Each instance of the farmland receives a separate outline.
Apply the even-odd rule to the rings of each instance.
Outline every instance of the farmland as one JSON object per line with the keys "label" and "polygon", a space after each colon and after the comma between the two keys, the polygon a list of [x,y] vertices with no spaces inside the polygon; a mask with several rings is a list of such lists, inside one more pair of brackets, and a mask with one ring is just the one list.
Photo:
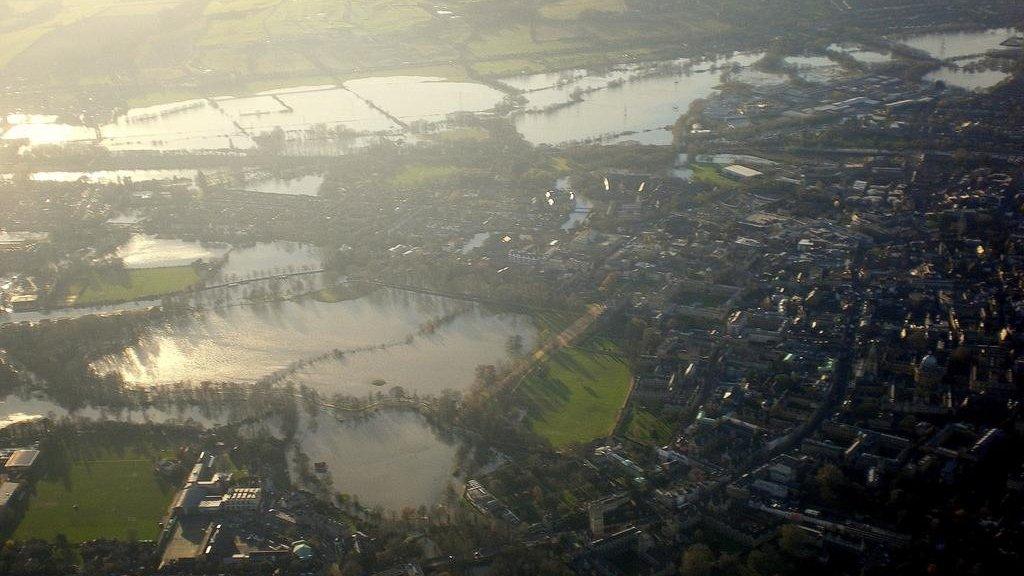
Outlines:
{"label": "farmland", "polygon": [[20,80],[17,89],[0,97],[3,106],[42,101],[64,106],[81,105],[77,95],[84,90],[98,91],[93,104],[155,101],[170,92],[202,96],[233,92],[248,86],[277,87],[301,84],[316,76],[317,82],[442,67],[452,72],[445,77],[487,76],[616,62],[662,52],[677,53],[682,45],[731,28],[700,3],[676,16],[677,22],[648,16],[641,5],[627,0],[552,0],[524,3],[501,0],[454,0],[441,6],[424,0],[147,0],[58,0],[42,4],[21,0],[0,0],[0,53],[0,73]]}

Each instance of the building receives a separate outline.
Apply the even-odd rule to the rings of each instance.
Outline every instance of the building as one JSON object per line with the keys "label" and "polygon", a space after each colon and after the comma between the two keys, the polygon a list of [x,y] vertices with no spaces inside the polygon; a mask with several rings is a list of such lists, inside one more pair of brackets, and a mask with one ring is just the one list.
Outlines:
{"label": "building", "polygon": [[226,494],[221,501],[221,508],[226,511],[255,511],[259,509],[262,501],[262,492],[260,488],[235,488]]}
{"label": "building", "polygon": [[10,301],[9,301],[11,310],[15,312],[23,312],[36,310],[38,307],[38,296],[35,294],[19,294],[10,297]]}
{"label": "building", "polygon": [[296,558],[302,561],[308,561],[312,559],[314,555],[314,552],[312,547],[304,541],[298,541],[293,544],[292,553]]}
{"label": "building", "polygon": [[22,474],[27,472],[32,468],[40,453],[38,450],[23,449],[14,451],[8,459],[4,466],[4,472],[12,474]]}
{"label": "building", "polygon": [[722,171],[725,176],[740,180],[747,180],[764,175],[760,171],[737,164],[733,164],[723,168]]}
{"label": "building", "polygon": [[0,484],[0,520],[2,520],[11,507],[17,500],[21,492],[21,484],[13,482],[5,481]]}

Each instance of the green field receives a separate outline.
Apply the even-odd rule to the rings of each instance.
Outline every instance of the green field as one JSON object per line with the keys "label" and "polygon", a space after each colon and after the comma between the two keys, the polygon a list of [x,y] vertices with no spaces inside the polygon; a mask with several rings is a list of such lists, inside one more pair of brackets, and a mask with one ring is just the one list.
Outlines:
{"label": "green field", "polygon": [[720,167],[713,165],[694,165],[690,166],[693,172],[693,179],[698,182],[701,182],[711,186],[716,186],[723,189],[733,189],[741,187],[739,182],[732,180],[721,174]]}
{"label": "green field", "polygon": [[391,184],[400,189],[413,189],[432,185],[459,177],[478,173],[476,169],[444,164],[437,165],[414,163],[403,166],[391,179]]}
{"label": "green field", "polygon": [[[729,0],[729,9],[701,2],[678,10],[652,10],[629,0],[540,0],[522,3],[503,0],[452,0],[441,4],[425,0],[77,0],[0,0],[0,73],[19,78],[21,90],[14,94],[0,94],[0,104],[18,107],[44,93],[51,101],[80,108],[82,95],[93,89],[115,92],[133,104],[158,102],[163,99],[243,92],[250,84],[270,88],[339,82],[347,78],[394,74],[419,74],[423,68],[444,68],[451,72],[430,74],[458,79],[473,74],[495,77],[511,74],[613,64],[643,58],[668,58],[708,38],[719,38],[750,20],[750,4]],[[775,18],[789,25],[791,14],[777,14]],[[801,9],[800,16],[820,16]]]}
{"label": "green field", "polygon": [[630,375],[628,367],[623,359],[613,354],[619,350],[607,342],[604,347],[609,353],[573,348],[564,349],[552,355],[539,370],[527,378],[521,389],[529,405],[532,429],[558,449],[576,443],[586,443],[610,434],[614,428],[621,408],[626,400],[630,384]]}
{"label": "green field", "polygon": [[558,20],[574,20],[588,11],[599,13],[623,13],[627,8],[625,0],[560,0],[541,7],[540,14],[547,18]]}
{"label": "green field", "polygon": [[45,454],[40,464],[44,469],[42,478],[36,483],[25,514],[12,536],[19,540],[37,538],[51,540],[61,533],[71,542],[81,542],[97,538],[154,539],[159,533],[158,524],[174,495],[174,487],[161,481],[151,469],[160,453],[142,446],[120,451],[89,449],[74,447],[61,454]]}
{"label": "green field", "polygon": [[78,289],[77,305],[90,305],[113,302],[119,302],[161,296],[185,290],[195,285],[200,279],[198,274],[192,266],[172,267],[128,270],[125,278],[117,279],[102,277],[93,277]]}
{"label": "green field", "polygon": [[630,409],[624,421],[622,430],[626,437],[636,442],[653,445],[662,445],[672,440],[672,428],[665,422],[643,407],[635,406]]}

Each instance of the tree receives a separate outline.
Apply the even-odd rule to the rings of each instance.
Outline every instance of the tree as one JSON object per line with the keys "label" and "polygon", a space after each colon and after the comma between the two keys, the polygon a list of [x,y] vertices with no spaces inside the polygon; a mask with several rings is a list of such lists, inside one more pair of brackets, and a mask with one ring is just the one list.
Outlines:
{"label": "tree", "polygon": [[787,524],[780,528],[779,548],[786,554],[799,559],[806,559],[814,556],[814,543],[810,534],[804,529],[799,526],[792,524]]}
{"label": "tree", "polygon": [[833,464],[826,464],[819,469],[815,477],[818,492],[823,501],[827,503],[833,503],[839,500],[840,495],[846,484],[846,479],[841,470]]}
{"label": "tree", "polygon": [[707,545],[701,544],[696,544],[687,548],[682,557],[680,568],[680,573],[684,576],[709,576],[712,572],[715,562],[715,557],[713,552]]}

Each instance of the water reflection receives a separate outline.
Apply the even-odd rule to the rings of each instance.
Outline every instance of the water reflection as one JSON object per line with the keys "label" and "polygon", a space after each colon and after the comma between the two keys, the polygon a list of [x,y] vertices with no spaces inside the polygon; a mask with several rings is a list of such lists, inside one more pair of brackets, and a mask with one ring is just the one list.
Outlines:
{"label": "water reflection", "polygon": [[926,75],[924,80],[933,81],[941,81],[948,85],[971,91],[977,91],[990,88],[1010,77],[1009,73],[999,70],[966,70],[958,67],[948,66],[943,67]]}
{"label": "water reflection", "polygon": [[732,66],[747,66],[757,61],[762,54],[741,54],[729,58],[696,64],[691,69],[682,61],[665,64],[652,70],[650,75],[622,82],[608,82],[606,87],[588,93],[583,85],[570,84],[558,88],[558,93],[570,93],[578,87],[587,93],[578,95],[580,100],[548,112],[520,114],[516,119],[516,127],[528,141],[537,144],[559,144],[564,142],[607,138],[629,133],[628,139],[647,144],[670,144],[672,136],[668,129],[688,108],[696,99],[709,97],[720,83],[723,69]]}
{"label": "water reflection", "polygon": [[355,421],[340,422],[328,414],[321,414],[311,420],[306,419],[297,439],[298,448],[313,462],[326,462],[333,491],[357,496],[362,505],[369,507],[380,505],[395,512],[407,506],[431,505],[439,502],[448,483],[454,481],[452,474],[457,446],[454,441],[441,438],[422,416],[413,412],[382,411]]}
{"label": "water reflection", "polygon": [[187,265],[197,260],[209,261],[221,257],[229,251],[229,246],[222,244],[208,244],[172,239],[166,239],[144,234],[134,234],[127,243],[119,247],[115,253],[117,257],[122,259],[126,268],[148,268],[178,266]]}
{"label": "water reflection", "polygon": [[286,195],[317,196],[324,181],[324,175],[315,174],[311,175],[305,175],[293,178],[267,178],[258,180],[245,187],[254,192]]}
{"label": "water reflection", "polygon": [[1015,28],[999,28],[981,31],[969,32],[949,32],[922,34],[898,39],[898,41],[908,46],[925,52],[931,56],[942,60],[953,59],[985,53],[999,48],[1000,44],[1015,34]]}
{"label": "water reflection", "polygon": [[504,99],[504,93],[483,84],[446,81],[440,78],[409,76],[376,77],[352,80],[345,83],[345,87],[370,102],[386,111],[392,116],[408,122],[420,120],[437,121],[454,112],[484,112],[494,108]]}
{"label": "water reflection", "polygon": [[125,422],[146,423],[194,423],[204,427],[211,427],[227,423],[232,420],[231,415],[223,412],[213,413],[195,406],[179,406],[163,408],[150,407],[133,409],[115,409],[107,407],[86,407],[70,410],[44,397],[34,396],[21,397],[14,395],[0,398],[0,429],[16,423],[44,418],[58,419],[66,417],[83,420],[102,421],[112,420]]}
{"label": "water reflection", "polygon": [[[98,373],[118,372],[130,385],[151,386],[181,381],[200,382],[205,380],[251,382],[275,373],[283,373],[326,394],[340,393],[361,396],[380,390],[371,383],[378,378],[420,394],[436,394],[445,389],[465,390],[472,382],[476,366],[506,360],[508,340],[515,334],[523,337],[526,350],[533,345],[535,330],[527,318],[514,314],[492,314],[479,306],[458,301],[391,290],[380,290],[369,296],[345,302],[328,303],[307,299],[215,308],[187,316],[176,316],[152,327],[137,345],[93,363]],[[347,353],[339,361],[329,354],[336,349]],[[318,359],[312,363],[295,364],[306,359]]]}
{"label": "water reflection", "polygon": [[321,269],[323,265],[321,250],[313,245],[286,241],[276,241],[269,243],[258,243],[252,246],[232,249],[228,254],[225,262],[218,272],[218,276],[214,281],[233,281]]}
{"label": "water reflection", "polygon": [[161,300],[143,300],[131,302],[100,306],[81,307],[23,312],[0,313],[0,325],[22,323],[34,323],[79,318],[92,315],[105,316],[119,314],[126,312],[147,310],[161,305]]}

